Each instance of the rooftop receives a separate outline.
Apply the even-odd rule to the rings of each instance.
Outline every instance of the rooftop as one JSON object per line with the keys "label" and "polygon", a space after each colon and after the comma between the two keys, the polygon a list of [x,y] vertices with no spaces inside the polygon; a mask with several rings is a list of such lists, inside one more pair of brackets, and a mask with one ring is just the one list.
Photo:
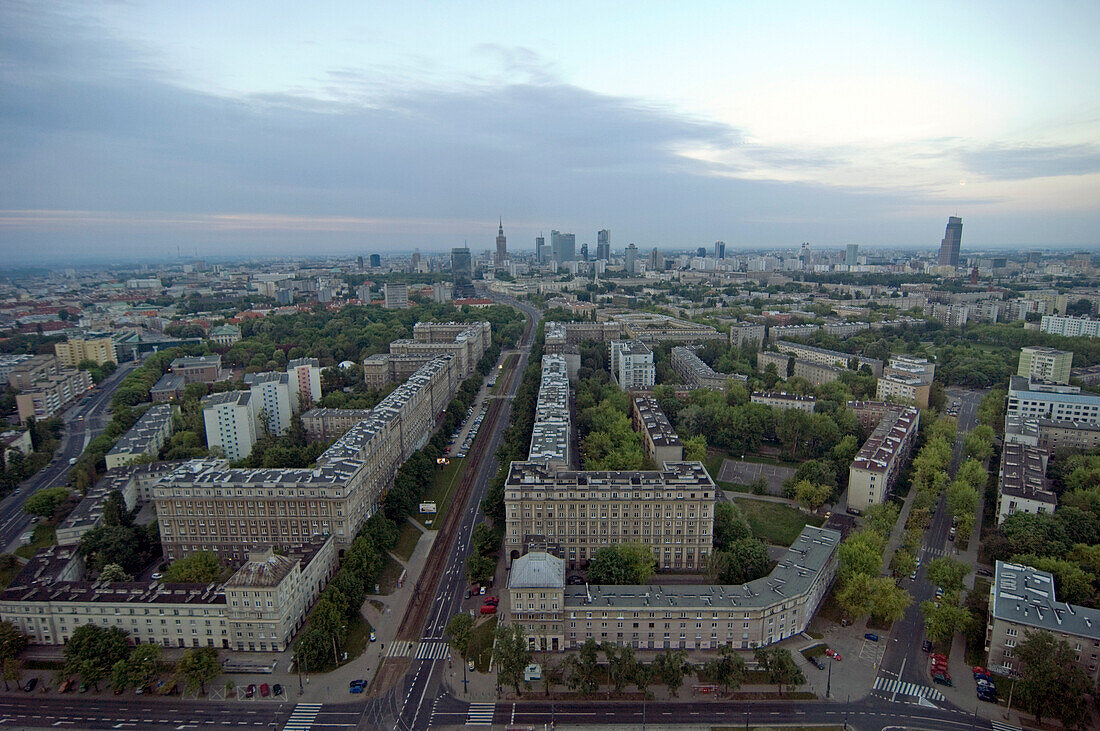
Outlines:
{"label": "rooftop", "polygon": [[1028,566],[996,561],[994,584],[991,589],[990,613],[997,619],[1047,630],[1085,637],[1095,640],[1100,639],[1100,610],[1067,604],[1056,600],[1054,583],[1052,574]]}
{"label": "rooftop", "polygon": [[510,589],[523,588],[559,588],[564,585],[565,571],[565,561],[551,554],[540,551],[525,554],[513,562],[510,573],[508,585]]}

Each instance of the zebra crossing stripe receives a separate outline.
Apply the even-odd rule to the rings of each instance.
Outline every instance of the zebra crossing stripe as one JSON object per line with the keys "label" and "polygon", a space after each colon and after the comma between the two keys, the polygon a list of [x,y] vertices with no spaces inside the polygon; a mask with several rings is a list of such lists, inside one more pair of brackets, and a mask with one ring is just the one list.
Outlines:
{"label": "zebra crossing stripe", "polygon": [[448,644],[444,641],[423,641],[418,644],[416,649],[415,658],[423,660],[425,659],[438,660],[446,658],[448,651]]}
{"label": "zebra crossing stripe", "polygon": [[877,676],[872,689],[888,693],[895,693],[938,701],[942,701],[946,699],[942,693],[934,688],[914,683],[903,682],[895,679],[889,679]]}
{"label": "zebra crossing stripe", "polygon": [[284,731],[309,731],[314,721],[322,708],[322,704],[306,703],[299,703],[295,707],[289,719],[284,727]]}
{"label": "zebra crossing stripe", "polygon": [[991,720],[990,721],[993,731],[1023,731],[1023,729],[1019,727],[1005,723]]}
{"label": "zebra crossing stripe", "polygon": [[416,642],[408,641],[395,641],[385,653],[385,657],[405,657],[410,655]]}
{"label": "zebra crossing stripe", "polygon": [[471,703],[467,715],[466,725],[492,725],[495,709],[495,703]]}

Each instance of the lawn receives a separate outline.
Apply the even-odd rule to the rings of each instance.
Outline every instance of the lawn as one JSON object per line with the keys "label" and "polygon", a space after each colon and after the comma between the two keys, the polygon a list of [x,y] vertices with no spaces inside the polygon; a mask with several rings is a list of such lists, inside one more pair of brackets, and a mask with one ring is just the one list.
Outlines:
{"label": "lawn", "polygon": [[[380,595],[387,595],[392,593],[396,590],[398,580],[402,572],[405,570],[403,566],[387,554],[386,559],[386,564],[378,580],[379,592]],[[368,587],[369,591],[374,587]]]}
{"label": "lawn", "polygon": [[[423,502],[435,502],[437,507],[436,514],[415,514],[414,519],[428,527],[437,527],[442,524],[450,505],[454,490],[457,486],[466,459],[450,458],[450,463],[442,469],[437,469],[434,473],[434,480],[423,498]],[[428,520],[432,521],[431,526],[426,525]]]}
{"label": "lawn", "polygon": [[407,521],[405,521],[401,526],[396,544],[392,552],[406,561],[410,559],[416,545],[423,533],[417,526]]}
{"label": "lawn", "polygon": [[742,511],[749,523],[755,537],[769,543],[785,546],[790,546],[797,538],[801,531],[807,524],[818,527],[823,524],[825,518],[805,513],[798,509],[785,504],[735,497],[735,501]]}
{"label": "lawn", "polygon": [[56,533],[55,526],[50,524],[40,523],[35,527],[31,541],[28,545],[22,546],[15,550],[15,554],[23,558],[30,559],[36,553],[38,549],[56,544]]}
{"label": "lawn", "polygon": [[491,616],[488,620],[475,626],[471,633],[468,646],[468,658],[474,661],[476,670],[483,673],[488,672],[492,651],[494,636],[498,620],[497,616]]}
{"label": "lawn", "polygon": [[348,630],[347,638],[344,649],[347,653],[349,661],[353,660],[362,654],[369,642],[369,635],[372,629],[371,625],[359,615],[351,620]]}
{"label": "lawn", "polygon": [[753,494],[753,489],[747,485],[716,480],[716,483],[722,490],[727,491],[749,494]]}

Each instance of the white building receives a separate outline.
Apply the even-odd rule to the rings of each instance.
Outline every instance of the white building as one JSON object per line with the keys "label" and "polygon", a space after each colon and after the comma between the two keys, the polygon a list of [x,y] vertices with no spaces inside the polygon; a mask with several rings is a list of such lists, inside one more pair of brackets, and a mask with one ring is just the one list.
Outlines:
{"label": "white building", "polygon": [[283,436],[289,428],[294,404],[290,394],[289,377],[287,373],[267,372],[246,375],[243,380],[250,388],[252,407],[257,420],[257,435]]}
{"label": "white building", "polygon": [[1060,421],[1074,421],[1100,425],[1100,396],[1082,393],[1080,387],[1045,383],[1028,379],[1020,376],[1012,376],[1010,380],[1006,416],[1017,416],[1027,418],[1042,418]]}
{"label": "white building", "polygon": [[1006,441],[1003,448],[1000,466],[998,489],[998,524],[1003,522],[1009,515],[1019,512],[1034,514],[1055,512],[1057,502],[1057,497],[1050,487],[1046,474],[1048,456],[1045,450],[1032,446]]}
{"label": "white building", "polygon": [[1017,375],[1031,379],[1061,384],[1068,384],[1071,373],[1073,353],[1046,347],[1028,346],[1021,349]]}
{"label": "white building", "polygon": [[1073,317],[1045,315],[1041,318],[1040,330],[1046,333],[1071,337],[1100,337],[1100,320],[1078,317]]}
{"label": "white building", "polygon": [[240,460],[249,455],[257,439],[255,412],[252,405],[252,392],[234,391],[214,394],[205,397],[202,401],[205,430],[207,443],[209,448],[220,447],[230,460]]}
{"label": "white building", "polygon": [[616,376],[619,386],[625,390],[632,389],[645,389],[652,388],[655,383],[655,367],[652,349],[639,340],[617,340],[610,343],[610,360],[612,373]]}
{"label": "white building", "polygon": [[384,283],[383,288],[384,303],[383,306],[386,309],[405,309],[409,307],[408,294],[408,290],[407,285],[402,284]]}
{"label": "white building", "polygon": [[300,358],[289,361],[287,371],[288,375],[292,409],[296,412],[301,408],[307,409],[315,402],[319,401],[322,395],[321,384],[321,369],[317,358]]}

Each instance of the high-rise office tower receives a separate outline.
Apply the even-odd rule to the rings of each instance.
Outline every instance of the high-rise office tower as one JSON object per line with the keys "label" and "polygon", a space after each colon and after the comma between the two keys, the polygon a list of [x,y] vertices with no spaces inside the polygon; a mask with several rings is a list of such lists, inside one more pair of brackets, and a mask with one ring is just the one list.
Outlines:
{"label": "high-rise office tower", "polygon": [[555,262],[559,264],[565,262],[576,260],[575,235],[570,233],[562,233],[556,230],[552,230],[551,235],[551,243],[552,255]]}
{"label": "high-rise office tower", "polygon": [[704,247],[698,247],[696,251],[696,256],[700,258],[704,258],[706,255],[706,248]]}
{"label": "high-rise office tower", "polygon": [[948,221],[945,236],[942,240],[938,260],[938,265],[945,266],[957,267],[959,263],[962,229],[962,221],[961,217],[950,216]]}
{"label": "high-rise office tower", "polygon": [[371,268],[376,268],[380,267],[380,254],[371,254],[369,260]]}
{"label": "high-rise office tower", "polygon": [[356,261],[358,271],[363,271],[364,267],[364,260],[362,256],[357,256]]}
{"label": "high-rise office tower", "polygon": [[715,246],[715,259],[725,259],[725,243],[722,241],[716,241]]}
{"label": "high-rise office tower", "polygon": [[545,264],[547,260],[546,247],[545,239],[541,234],[535,238],[535,258],[537,264]]}
{"label": "high-rise office tower", "polygon": [[808,242],[802,244],[799,256],[799,260],[801,264],[801,268],[804,269],[810,268],[812,261],[812,257],[810,245]]}
{"label": "high-rise office tower", "polygon": [[649,256],[649,269],[655,271],[659,271],[663,269],[663,258],[658,249],[654,247]]}
{"label": "high-rise office tower", "polygon": [[415,273],[419,271],[421,256],[418,249],[416,248],[411,256],[410,263],[410,268],[411,272]]}
{"label": "high-rise office tower", "polygon": [[625,272],[632,274],[636,273],[636,266],[637,248],[635,244],[631,242],[626,249],[625,254]]}
{"label": "high-rise office tower", "polygon": [[582,243],[580,251],[580,257],[581,261],[588,261],[589,248],[587,243]]}
{"label": "high-rise office tower", "polygon": [[597,239],[596,260],[610,261],[610,232],[608,229],[598,230]]}
{"label": "high-rise office tower", "polygon": [[454,293],[456,298],[470,297],[474,294],[472,282],[472,261],[470,249],[466,247],[454,247],[451,253],[451,264],[454,287]]}
{"label": "high-rise office tower", "polygon": [[502,217],[499,222],[498,233],[496,239],[496,250],[494,263],[496,268],[503,268],[507,260],[506,238],[503,231],[502,222]]}
{"label": "high-rise office tower", "polygon": [[858,262],[858,244],[848,244],[846,248],[845,260],[845,264],[849,266],[855,266]]}

